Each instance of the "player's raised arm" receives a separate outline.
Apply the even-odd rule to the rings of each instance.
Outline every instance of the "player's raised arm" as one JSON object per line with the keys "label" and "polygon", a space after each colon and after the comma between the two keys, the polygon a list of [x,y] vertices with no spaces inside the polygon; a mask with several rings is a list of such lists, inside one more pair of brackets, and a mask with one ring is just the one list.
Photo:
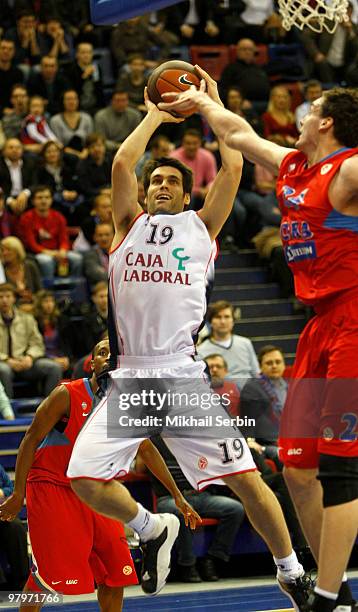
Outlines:
{"label": "player's raised arm", "polygon": [[166,112],[160,111],[149,99],[145,89],[145,102],[148,112],[144,119],[122,144],[115,155],[112,166],[112,210],[115,227],[116,232],[112,248],[116,246],[127,232],[130,225],[136,217],[142,210],[138,202],[138,192],[137,179],[135,173],[135,168],[139,160],[145,152],[148,142],[157,128],[164,122],[172,122],[179,123],[183,119],[179,119]]}
{"label": "player's raised arm", "polygon": [[26,484],[27,477],[33,463],[36,450],[39,444],[63,416],[69,415],[70,403],[70,398],[69,393],[65,385],[61,385],[54,389],[51,393],[40,405],[36,412],[35,416],[20,445],[16,462],[15,475],[14,491],[0,507],[0,520],[12,521],[20,511],[24,501]]}
{"label": "player's raised arm", "polygon": [[[163,94],[163,98],[167,99],[169,103],[160,103],[159,107],[164,110],[181,112],[195,105],[200,113],[204,115],[219,138],[225,141],[228,146],[241,152],[249,161],[263,165],[272,172],[276,172],[285,156],[289,153],[290,149],[275,144],[258,136],[246,120],[222,107],[207,94],[192,87],[187,91],[177,94],[172,93]],[[197,69],[202,75],[207,74],[197,65]]]}
{"label": "player's raised arm", "polygon": [[[218,135],[220,153],[222,165],[220,170],[210,188],[205,200],[203,208],[198,213],[205,224],[208,230],[210,236],[214,241],[228,217],[232,209],[234,200],[237,193],[241,178],[243,162],[242,154],[228,147],[222,137]],[[216,82],[204,71],[200,69],[201,76],[205,78],[208,94],[211,99],[222,107],[223,106],[218,93]],[[216,134],[215,128],[211,126]]]}

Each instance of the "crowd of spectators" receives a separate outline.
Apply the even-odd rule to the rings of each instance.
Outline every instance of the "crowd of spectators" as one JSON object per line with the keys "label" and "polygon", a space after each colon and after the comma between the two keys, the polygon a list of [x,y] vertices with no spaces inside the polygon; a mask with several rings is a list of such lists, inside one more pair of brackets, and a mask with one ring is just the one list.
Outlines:
{"label": "crowd of spectators", "polygon": [[[356,86],[358,82],[358,1],[350,0],[349,19],[338,26],[336,33],[315,33],[308,29],[285,31],[274,0],[189,0],[112,26],[94,27],[90,21],[88,0],[65,1],[0,0],[0,414],[7,419],[15,418],[9,399],[15,397],[17,381],[30,386],[36,394],[46,395],[63,378],[85,374],[92,346],[107,333],[107,285],[108,255],[113,236],[111,209],[111,163],[116,150],[140,122],[146,111],[143,92],[151,71],[165,59],[191,59],[191,46],[203,45],[228,51],[219,79],[219,91],[226,107],[247,120],[258,133],[284,146],[292,147],[310,103],[331,85]],[[209,306],[207,338],[197,346],[198,356],[206,359],[215,390],[230,395],[229,413],[233,416],[259,409],[273,428],[269,437],[253,436],[250,445],[257,454],[276,459],[276,432],[286,386],[283,376],[284,360],[281,350],[271,345],[257,358],[250,339],[233,332],[238,319],[231,303],[220,301]],[[286,265],[279,237],[280,214],[275,193],[276,178],[258,165],[245,161],[241,183],[232,212],[218,240],[231,250],[255,245],[261,257],[268,261],[274,277],[280,284],[282,298],[293,295],[292,277]],[[146,207],[141,176],[146,160],[172,155],[194,170],[194,187],[190,208],[199,210],[221,164],[217,141],[207,124],[196,114],[179,125],[162,125],[154,135],[136,169],[139,202]],[[88,299],[78,306],[56,296],[56,280],[68,277],[85,282]],[[189,542],[181,557],[183,580],[198,581]],[[280,61],[270,56],[270,49],[284,44],[288,57]],[[301,57],[300,82],[296,80],[297,66],[289,62],[291,48]],[[210,555],[228,559],[229,551],[215,551],[215,539]],[[235,507],[237,528],[244,517],[239,506]],[[297,530],[297,540],[304,547],[304,539]],[[209,565],[208,575],[215,576],[215,568]],[[280,480],[280,494],[288,505]]]}

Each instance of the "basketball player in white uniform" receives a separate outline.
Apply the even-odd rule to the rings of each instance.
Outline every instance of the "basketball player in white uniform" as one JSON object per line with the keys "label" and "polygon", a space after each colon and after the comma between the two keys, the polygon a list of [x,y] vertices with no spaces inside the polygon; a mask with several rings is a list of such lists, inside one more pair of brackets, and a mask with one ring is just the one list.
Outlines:
{"label": "basketball player in white uniform", "polygon": [[[206,311],[205,294],[206,272],[215,251],[215,239],[229,214],[240,183],[242,164],[241,154],[227,148],[223,141],[219,141],[222,166],[199,213],[183,210],[189,204],[192,181],[191,171],[176,160],[167,158],[153,162],[144,176],[148,214],[144,213],[137,201],[136,164],[144,152],[150,138],[161,123],[179,121],[146,100],[147,116],[121,146],[114,159],[112,172],[113,190],[113,214],[116,232],[109,261],[111,358],[117,353],[116,369],[111,372],[111,385],[107,396],[97,405],[77,439],[68,472],[73,488],[80,498],[98,512],[125,522],[137,531],[147,547],[142,587],[148,593],[156,593],[164,583],[169,564],[170,548],[176,537],[177,525],[173,525],[172,515],[152,515],[133,500],[128,492],[114,477],[127,472],[141,442],[146,434],[140,426],[124,438],[123,430],[115,437],[114,430],[107,429],[107,415],[114,412],[109,403],[130,385],[135,389],[147,379],[173,381],[181,390],[208,389],[204,377],[204,362],[193,361],[194,349],[193,339]],[[224,438],[214,439],[213,432],[182,435],[164,429],[162,435],[188,480],[199,490],[211,483],[226,484],[239,496],[254,527],[261,534],[274,556],[279,584],[298,611],[307,599],[302,569],[293,550],[281,509],[275,497],[261,479],[246,443],[236,428],[228,427]],[[213,99],[218,100],[216,85],[208,83],[208,92]],[[169,415],[174,413],[178,406],[169,408]],[[191,410],[187,407],[182,409],[186,416]]]}

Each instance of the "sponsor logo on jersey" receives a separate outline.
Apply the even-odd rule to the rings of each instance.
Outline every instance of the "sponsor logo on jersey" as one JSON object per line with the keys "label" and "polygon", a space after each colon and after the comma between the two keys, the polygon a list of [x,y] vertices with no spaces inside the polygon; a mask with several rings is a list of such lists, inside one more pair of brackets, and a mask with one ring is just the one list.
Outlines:
{"label": "sponsor logo on jersey", "polygon": [[123,282],[145,282],[162,283],[186,285],[190,286],[189,274],[181,271],[186,269],[182,263],[190,257],[179,255],[178,251],[184,251],[181,248],[173,250],[177,252],[175,257],[178,261],[178,271],[164,269],[164,264],[161,254],[143,253],[135,253],[132,251],[128,252],[125,259],[127,267],[124,271]]}
{"label": "sponsor logo on jersey", "polygon": [[329,163],[323,165],[320,171],[321,175],[325,175],[326,174],[333,168],[333,164]]}
{"label": "sponsor logo on jersey", "polygon": [[[172,256],[178,260],[178,270],[184,271],[186,269],[183,262],[189,260],[191,256],[188,256],[184,255],[184,249],[185,248],[177,248],[172,251]],[[183,253],[183,255],[180,255],[180,253]]]}
{"label": "sponsor logo on jersey", "polygon": [[292,448],[294,449],[289,449],[287,453],[288,456],[297,455],[301,455],[303,453],[303,449],[301,448]]}
{"label": "sponsor logo on jersey", "polygon": [[311,230],[308,221],[286,221],[281,224],[280,231],[281,239],[286,242],[292,239],[300,239],[307,240],[313,238],[314,234]]}
{"label": "sponsor logo on jersey", "polygon": [[67,585],[78,584],[78,579],[70,579],[66,580],[66,583]]}
{"label": "sponsor logo on jersey", "polygon": [[303,260],[310,259],[315,259],[317,256],[316,249],[316,245],[315,241],[306,241],[308,242],[296,243],[292,243],[284,247],[284,251],[286,259],[288,263],[295,263]]}
{"label": "sponsor logo on jersey", "polygon": [[333,430],[329,427],[325,427],[323,431],[323,437],[325,441],[330,441],[334,438],[334,434]]}
{"label": "sponsor logo on jersey", "polygon": [[124,575],[131,575],[133,571],[132,567],[129,565],[125,565],[122,570]]}
{"label": "sponsor logo on jersey", "polygon": [[83,411],[82,416],[87,416],[91,413],[89,412],[84,412]]}
{"label": "sponsor logo on jersey", "polygon": [[205,470],[208,465],[208,461],[206,457],[202,456],[198,458],[198,468],[201,470]]}
{"label": "sponsor logo on jersey", "polygon": [[295,163],[291,163],[288,168],[288,172],[292,172],[296,169],[296,165]]}
{"label": "sponsor logo on jersey", "polygon": [[61,580],[57,581],[51,581],[52,586],[53,585],[56,585],[62,582]]}
{"label": "sponsor logo on jersey", "polygon": [[81,405],[81,407],[84,411],[87,407],[87,403],[86,402],[82,402]]}
{"label": "sponsor logo on jersey", "polygon": [[188,74],[186,73],[181,75],[180,75],[178,79],[179,83],[183,84],[184,85],[190,85],[188,86],[194,85],[194,83],[188,79]]}
{"label": "sponsor logo on jersey", "polygon": [[307,188],[298,193],[296,189],[289,186],[285,185],[282,187],[282,191],[283,203],[288,208],[300,209],[298,208],[305,203],[305,198],[307,193],[309,189]]}

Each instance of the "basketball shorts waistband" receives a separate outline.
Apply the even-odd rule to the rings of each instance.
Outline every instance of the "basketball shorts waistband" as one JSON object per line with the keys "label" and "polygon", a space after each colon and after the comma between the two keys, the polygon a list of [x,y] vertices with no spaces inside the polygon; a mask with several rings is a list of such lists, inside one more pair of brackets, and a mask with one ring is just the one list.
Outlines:
{"label": "basketball shorts waistband", "polygon": [[150,356],[132,356],[120,355],[118,359],[118,367],[123,368],[144,369],[176,367],[183,367],[192,364],[194,360],[192,355],[186,354],[166,354],[168,355]]}

